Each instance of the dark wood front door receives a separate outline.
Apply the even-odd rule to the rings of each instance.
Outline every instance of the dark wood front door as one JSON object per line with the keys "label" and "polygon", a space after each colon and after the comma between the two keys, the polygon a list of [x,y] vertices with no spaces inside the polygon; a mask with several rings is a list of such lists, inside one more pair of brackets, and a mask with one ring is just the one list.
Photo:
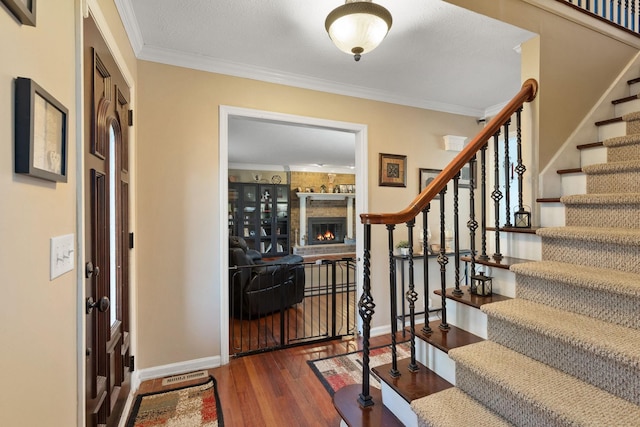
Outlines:
{"label": "dark wood front door", "polygon": [[130,389],[129,276],[129,169],[128,165],[129,89],[93,20],[90,16],[84,20],[84,118],[85,234],[86,350],[86,426],[108,426],[117,424]]}

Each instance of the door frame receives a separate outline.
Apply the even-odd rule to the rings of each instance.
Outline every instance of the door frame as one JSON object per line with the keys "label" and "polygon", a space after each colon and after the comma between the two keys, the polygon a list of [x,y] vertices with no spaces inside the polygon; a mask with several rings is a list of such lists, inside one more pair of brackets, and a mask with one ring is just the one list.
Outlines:
{"label": "door frame", "polygon": [[[76,260],[77,316],[76,320],[77,328],[77,426],[85,425],[85,374],[86,350],[85,273],[84,268],[87,249],[84,244],[86,219],[84,205],[91,202],[84,197],[85,185],[84,162],[84,94],[84,58],[83,19],[91,15],[125,80],[130,90],[130,109],[135,111],[135,80],[109,27],[107,19],[100,8],[97,0],[76,0],[76,32],[77,36],[75,49],[76,53],[76,120],[75,124],[77,137],[75,142],[76,158],[76,214],[77,255]],[[129,251],[130,265],[130,332],[131,336],[130,349],[132,356],[137,350],[137,312],[135,308],[137,304],[135,291],[137,287],[135,271],[136,260],[135,249]],[[130,232],[135,232],[136,214],[135,203],[136,199],[135,182],[136,177],[135,164],[135,128],[131,126],[129,136],[129,203],[130,215],[129,220]],[[131,391],[137,390],[139,381],[136,370],[131,374]],[[127,412],[131,404],[133,394],[129,392],[123,413]]]}
{"label": "door frame", "polygon": [[[228,221],[226,209],[228,202],[228,153],[229,139],[228,130],[229,118],[233,116],[258,119],[282,123],[289,123],[295,125],[303,125],[349,132],[355,135],[356,218],[362,213],[368,212],[368,125],[346,122],[252,109],[223,105],[219,106],[219,133],[218,184],[219,203],[220,209],[218,217],[218,236],[228,236]],[[224,238],[218,240],[218,248],[220,264],[218,283],[220,283],[220,360],[222,365],[229,364],[229,319],[228,248],[228,239]],[[356,241],[356,291],[359,296],[362,290],[361,278],[363,273],[361,260],[364,248],[364,243],[362,237],[364,233],[364,225],[356,220],[356,236],[360,236]],[[361,319],[358,318],[357,330],[361,333]]]}

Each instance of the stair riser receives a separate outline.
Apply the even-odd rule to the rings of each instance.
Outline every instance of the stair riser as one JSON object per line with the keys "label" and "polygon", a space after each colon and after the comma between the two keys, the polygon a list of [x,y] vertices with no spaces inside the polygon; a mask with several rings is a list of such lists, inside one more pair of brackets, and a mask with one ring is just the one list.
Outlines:
{"label": "stair riser", "polygon": [[603,147],[584,149],[580,151],[580,163],[581,167],[594,164],[605,163],[607,162],[608,155],[607,148]]}
{"label": "stair riser", "polygon": [[640,133],[640,120],[634,120],[626,122],[626,125],[625,134],[628,135]]}
{"label": "stair riser", "polygon": [[565,206],[560,203],[544,203],[540,205],[540,226],[545,227],[560,227],[565,225]]}
{"label": "stair riser", "polygon": [[524,299],[543,304],[559,309],[592,317],[601,320],[636,329],[640,329],[640,317],[637,313],[640,302],[640,298],[635,298],[601,290],[589,289],[579,286],[575,286],[559,281],[542,279],[535,277],[516,274],[518,298]]}
{"label": "stair riser", "polygon": [[541,411],[534,403],[526,401],[519,396],[514,394],[512,390],[506,389],[484,377],[478,375],[473,371],[460,363],[457,363],[456,370],[457,387],[461,389],[477,400],[515,425],[533,427],[565,427],[565,423],[558,419],[552,414]]}
{"label": "stair riser", "polygon": [[562,190],[562,196],[567,195],[582,194],[586,193],[587,186],[587,182],[585,174],[581,173],[574,173],[570,174],[565,174],[561,176]]}
{"label": "stair riser", "polygon": [[625,122],[621,122],[617,123],[613,123],[605,125],[599,126],[598,131],[598,137],[600,141],[603,141],[610,138],[626,135],[627,126]]}
{"label": "stair riser", "polygon": [[608,147],[607,157],[606,161],[610,162],[614,162],[632,160],[640,160],[640,144],[634,144],[632,145],[628,145],[612,147]]}
{"label": "stair riser", "polygon": [[[406,427],[418,427],[418,418],[416,413],[411,408],[409,403],[384,381],[381,381],[381,388],[383,403],[403,424]],[[379,402],[375,403],[379,405]]]}
{"label": "stair riser", "polygon": [[448,357],[447,353],[420,339],[421,340],[416,340],[416,360],[450,383],[456,386],[456,365],[454,361]]}
{"label": "stair riser", "polygon": [[640,273],[640,246],[635,246],[596,242],[578,241],[571,239],[567,239],[543,237],[542,256],[544,260],[564,262],[579,265],[585,265],[611,269],[635,273]]}
{"label": "stair riser", "polygon": [[[534,234],[506,232],[500,232],[500,251],[503,255],[511,257],[532,260],[541,260],[541,249],[540,238]],[[490,256],[495,253],[495,232],[489,231],[487,234],[487,254]],[[498,292],[504,295],[502,292]]]}
{"label": "stair riser", "polygon": [[640,171],[636,170],[634,171],[618,172],[598,174],[591,174],[587,175],[587,184],[586,189],[588,194],[600,194],[613,193],[617,194],[626,193],[640,193]]}
{"label": "stair riser", "polygon": [[640,372],[632,367],[618,362],[612,358],[596,354],[571,343],[522,325],[512,323],[506,320],[489,316],[488,321],[489,339],[497,343],[553,367],[629,401],[640,406],[640,396],[637,392],[640,388]]}
{"label": "stair riser", "polygon": [[620,205],[572,205],[566,206],[566,226],[573,226],[608,227],[627,228],[640,228],[640,206],[636,204]]}
{"label": "stair riser", "polygon": [[640,111],[640,100],[636,99],[636,100],[624,102],[619,104],[616,104],[614,108],[615,116],[620,116],[638,111]]}

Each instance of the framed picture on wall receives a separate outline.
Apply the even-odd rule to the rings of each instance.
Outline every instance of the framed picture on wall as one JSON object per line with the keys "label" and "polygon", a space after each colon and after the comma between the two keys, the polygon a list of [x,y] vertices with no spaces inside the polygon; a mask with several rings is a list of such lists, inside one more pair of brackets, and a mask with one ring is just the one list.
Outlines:
{"label": "framed picture on wall", "polygon": [[459,186],[461,188],[470,188],[471,184],[471,177],[473,171],[473,189],[477,188],[477,164],[472,172],[469,162],[461,169],[460,173]]}
{"label": "framed picture on wall", "polygon": [[36,0],[0,0],[23,25],[36,26]]}
{"label": "framed picture on wall", "polygon": [[406,155],[398,155],[379,153],[379,185],[383,186],[406,187]]}
{"label": "framed picture on wall", "polygon": [[[434,169],[420,168],[419,171],[419,192],[421,193],[435,178],[442,170],[438,169]],[[440,200],[440,195],[438,193],[432,200]]]}
{"label": "framed picture on wall", "polygon": [[15,81],[15,172],[51,181],[62,182],[67,182],[68,110],[57,100],[31,79],[19,77]]}

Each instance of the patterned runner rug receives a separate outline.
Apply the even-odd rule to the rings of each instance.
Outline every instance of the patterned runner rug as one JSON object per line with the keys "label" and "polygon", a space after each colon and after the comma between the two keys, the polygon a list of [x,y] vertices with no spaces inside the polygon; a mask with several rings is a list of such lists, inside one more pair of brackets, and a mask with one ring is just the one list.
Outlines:
{"label": "patterned runner rug", "polygon": [[211,375],[206,382],[198,385],[192,385],[166,391],[145,394],[137,396],[133,409],[126,425],[128,427],[164,426],[179,427],[224,427],[223,416],[218,395],[216,381]]}
{"label": "patterned runner rug", "polygon": [[[342,355],[306,361],[332,397],[337,390],[347,385],[362,383],[362,370],[363,366],[362,357],[363,355],[362,350]],[[370,349],[370,369],[374,367],[386,364],[391,363],[391,346],[384,346]],[[405,342],[397,345],[397,350],[398,360],[410,357],[409,343]],[[372,372],[370,372],[370,386],[380,389],[380,379]]]}

